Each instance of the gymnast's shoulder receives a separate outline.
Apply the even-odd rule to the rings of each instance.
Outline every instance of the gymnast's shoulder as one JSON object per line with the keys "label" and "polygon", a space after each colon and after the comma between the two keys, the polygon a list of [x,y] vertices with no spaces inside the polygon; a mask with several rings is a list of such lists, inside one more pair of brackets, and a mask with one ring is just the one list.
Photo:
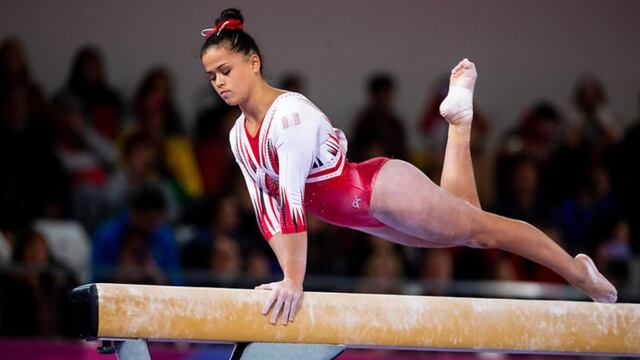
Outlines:
{"label": "gymnast's shoulder", "polygon": [[284,127],[298,125],[301,123],[322,123],[328,120],[326,116],[315,104],[302,94],[295,92],[287,92],[282,94],[276,99],[277,103],[275,109],[274,119],[279,126]]}

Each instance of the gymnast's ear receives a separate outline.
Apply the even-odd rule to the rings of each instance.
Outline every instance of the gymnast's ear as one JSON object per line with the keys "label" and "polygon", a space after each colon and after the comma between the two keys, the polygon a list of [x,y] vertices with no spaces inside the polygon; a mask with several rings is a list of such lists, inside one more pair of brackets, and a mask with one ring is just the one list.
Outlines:
{"label": "gymnast's ear", "polygon": [[248,60],[250,64],[252,72],[255,74],[261,74],[261,70],[262,64],[260,56],[257,53],[253,52],[249,54],[249,56]]}

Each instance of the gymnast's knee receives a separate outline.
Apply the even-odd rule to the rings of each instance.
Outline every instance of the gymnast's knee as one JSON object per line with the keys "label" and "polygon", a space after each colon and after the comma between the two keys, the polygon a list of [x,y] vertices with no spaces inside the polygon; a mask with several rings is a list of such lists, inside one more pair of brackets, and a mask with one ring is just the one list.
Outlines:
{"label": "gymnast's knee", "polygon": [[498,248],[499,235],[494,223],[494,219],[485,212],[480,210],[477,218],[470,221],[469,233],[466,237],[467,242],[467,246],[472,248],[489,249]]}
{"label": "gymnast's knee", "polygon": [[468,241],[467,246],[473,248],[486,249],[490,249],[497,248],[497,243],[495,239],[489,236],[476,236],[474,237],[473,237]]}

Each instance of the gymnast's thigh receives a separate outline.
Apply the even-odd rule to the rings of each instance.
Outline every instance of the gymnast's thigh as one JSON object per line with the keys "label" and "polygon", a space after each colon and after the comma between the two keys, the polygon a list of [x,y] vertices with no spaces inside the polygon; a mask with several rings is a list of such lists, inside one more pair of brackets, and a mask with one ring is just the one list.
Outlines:
{"label": "gymnast's thigh", "polygon": [[370,206],[370,214],[388,227],[417,238],[427,240],[447,246],[456,246],[467,245],[475,230],[481,226],[481,222],[485,220],[482,211],[438,186],[412,164],[399,160],[389,160],[380,170],[373,185]]}
{"label": "gymnast's thigh", "polygon": [[352,229],[399,244],[405,246],[427,248],[445,248],[455,246],[450,244],[436,242],[426,239],[422,239],[402,232],[389,226],[384,225],[379,227],[359,227],[361,228],[353,227]]}

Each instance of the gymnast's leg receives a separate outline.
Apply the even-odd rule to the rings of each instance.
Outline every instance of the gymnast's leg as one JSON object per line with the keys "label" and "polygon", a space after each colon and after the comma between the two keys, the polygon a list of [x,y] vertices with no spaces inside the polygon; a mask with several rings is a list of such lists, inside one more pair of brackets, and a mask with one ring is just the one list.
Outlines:
{"label": "gymnast's leg", "polygon": [[[470,137],[473,114],[472,102],[473,92],[477,76],[475,65],[465,58],[451,70],[449,94],[442,103],[440,109],[441,115],[450,123],[440,186],[444,189],[479,208],[480,204],[477,192],[470,152]],[[450,247],[456,245],[431,242],[399,231],[388,226],[373,228],[356,228],[356,230],[407,246],[417,247],[434,248]]]}
{"label": "gymnast's leg", "polygon": [[617,298],[616,290],[598,271],[590,258],[584,255],[579,255],[573,258],[551,239],[538,229],[524,222],[503,217],[483,211],[435,184],[417,168],[406,162],[398,160],[389,160],[380,170],[374,183],[371,201],[371,214],[387,226],[418,239],[447,246],[465,246],[481,248],[496,248],[514,253],[548,267],[564,277],[568,282],[582,290],[597,302],[615,302]]}
{"label": "gymnast's leg", "polygon": [[472,99],[477,73],[474,64],[465,58],[451,70],[449,91],[447,96],[440,106],[441,115],[449,122],[449,129],[441,178],[440,186],[455,195],[480,208],[480,203],[477,191],[470,151],[470,138],[473,114]]}
{"label": "gymnast's leg", "polygon": [[394,242],[401,245],[413,247],[430,248],[444,248],[453,247],[457,245],[430,241],[413,236],[395,229],[386,225],[385,226],[372,228],[352,228],[352,229],[390,241]]}

